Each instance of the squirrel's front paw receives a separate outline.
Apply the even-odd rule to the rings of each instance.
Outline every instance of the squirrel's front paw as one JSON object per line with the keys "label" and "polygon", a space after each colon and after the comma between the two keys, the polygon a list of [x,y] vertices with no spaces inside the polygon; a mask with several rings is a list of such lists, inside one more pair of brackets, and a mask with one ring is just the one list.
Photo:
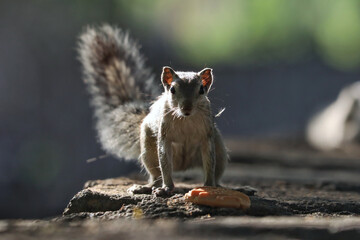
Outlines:
{"label": "squirrel's front paw", "polygon": [[171,196],[171,195],[173,191],[174,187],[159,187],[157,188],[153,188],[152,190],[152,194],[156,196],[157,197],[166,197]]}

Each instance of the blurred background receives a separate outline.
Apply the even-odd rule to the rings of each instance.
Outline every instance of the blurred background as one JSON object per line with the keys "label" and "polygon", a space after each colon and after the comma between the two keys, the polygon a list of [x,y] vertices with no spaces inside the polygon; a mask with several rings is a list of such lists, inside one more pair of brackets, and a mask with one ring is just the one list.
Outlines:
{"label": "blurred background", "polygon": [[219,127],[227,139],[303,139],[307,123],[312,115],[335,99],[341,88],[360,79],[360,1],[354,0],[221,0],[181,0],[176,1],[158,0],[153,1],[141,0],[126,1],[118,0],[58,0],[0,0],[0,218],[34,218],[47,217],[61,214],[68,201],[83,185],[86,180],[114,177],[140,171],[136,163],[109,158],[87,163],[87,159],[104,154],[97,142],[92,120],[92,115],[84,85],[81,80],[81,70],[76,51],[78,36],[85,26],[109,23],[129,30],[141,45],[148,64],[159,77],[162,65],[171,65],[174,69],[199,71],[204,67],[213,67],[215,76],[214,88],[210,96],[215,111],[225,107],[225,111],[217,121]]}

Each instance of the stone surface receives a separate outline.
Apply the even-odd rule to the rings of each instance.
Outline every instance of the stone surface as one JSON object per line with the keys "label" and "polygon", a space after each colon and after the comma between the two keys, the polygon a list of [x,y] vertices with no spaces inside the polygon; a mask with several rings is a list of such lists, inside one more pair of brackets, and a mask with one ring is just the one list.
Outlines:
{"label": "stone surface", "polygon": [[[64,217],[59,219],[69,220],[83,218],[83,217],[107,219],[126,217],[133,217],[136,211],[141,213],[141,218],[175,218],[182,219],[212,216],[224,216],[228,215],[235,216],[244,215],[244,211],[237,209],[213,208],[184,202],[184,194],[193,188],[199,186],[199,184],[182,183],[178,183],[176,188],[171,196],[167,198],[159,197],[155,197],[154,195],[142,194],[133,195],[128,193],[127,189],[134,184],[145,184],[145,182],[131,180],[127,178],[117,178],[104,180],[90,181],[85,184],[85,188],[73,197],[64,212]],[[254,195],[255,189],[248,187],[239,187],[235,190],[241,191],[249,195]]]}
{"label": "stone surface", "polygon": [[[165,198],[142,194],[132,196],[126,190],[134,184],[144,184],[145,181],[122,178],[88,181],[82,190],[73,197],[62,215],[48,220],[25,221],[21,220],[0,220],[0,239],[117,239],[121,238],[142,239],[235,239],[244,238],[257,239],[261,238],[274,239],[344,239],[360,237],[360,167],[359,148],[352,146],[345,149],[327,153],[316,152],[305,145],[291,145],[291,142],[270,142],[249,141],[241,143],[237,142],[238,149],[233,150],[232,162],[225,173],[223,180],[224,186],[246,193],[251,198],[251,208],[245,212],[239,209],[215,208],[186,203],[183,198],[184,193],[202,184],[202,173],[196,169],[175,175],[176,188],[172,196]],[[131,179],[140,179],[137,175]]]}
{"label": "stone surface", "polygon": [[[288,182],[277,180],[258,181],[252,180],[242,180],[242,183],[252,186],[256,186],[256,189],[248,186],[242,187],[229,184],[227,186],[234,189],[248,194],[251,200],[251,205],[250,209],[244,212],[238,209],[216,208],[207,207],[185,202],[183,196],[187,192],[191,189],[201,184],[186,183],[182,182],[177,184],[173,195],[168,198],[156,197],[152,195],[143,194],[133,195],[127,193],[127,189],[134,184],[144,184],[145,182],[137,181],[133,181],[127,178],[101,180],[87,182],[84,189],[74,196],[65,210],[63,219],[69,220],[87,217],[92,218],[109,219],[125,217],[131,217],[135,214],[134,210],[141,213],[141,218],[169,218],[188,219],[205,217],[210,216],[239,216],[243,215],[254,216],[273,216],[310,215],[334,216],[345,215],[356,215],[360,214],[360,196],[357,186],[353,189],[348,186],[339,183],[321,182],[317,183],[299,182]],[[237,166],[230,166],[233,169]]]}

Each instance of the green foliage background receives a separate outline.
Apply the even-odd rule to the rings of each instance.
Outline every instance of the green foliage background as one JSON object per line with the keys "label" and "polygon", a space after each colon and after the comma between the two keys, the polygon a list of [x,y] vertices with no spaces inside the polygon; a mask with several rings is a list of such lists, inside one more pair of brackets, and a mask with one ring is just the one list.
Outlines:
{"label": "green foliage background", "polygon": [[130,25],[140,34],[148,35],[153,34],[158,34],[171,44],[178,56],[191,64],[203,63],[212,64],[220,63],[225,64],[262,64],[272,61],[285,61],[292,62],[307,58],[310,53],[314,52],[329,65],[342,70],[351,70],[359,67],[360,63],[360,1],[356,0],[215,0],[158,0],[154,1],[142,0],[125,1],[121,0],[114,0],[113,7],[115,18],[121,16],[130,19]]}

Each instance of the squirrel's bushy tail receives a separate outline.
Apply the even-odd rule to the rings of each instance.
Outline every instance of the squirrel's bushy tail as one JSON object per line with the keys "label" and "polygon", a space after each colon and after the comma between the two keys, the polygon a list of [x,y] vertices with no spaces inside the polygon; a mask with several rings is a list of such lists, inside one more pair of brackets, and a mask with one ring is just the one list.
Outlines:
{"label": "squirrel's bushy tail", "polygon": [[78,50],[81,62],[83,66],[84,80],[92,97],[91,102],[94,107],[97,122],[96,126],[101,144],[106,151],[119,157],[127,159],[138,158],[140,153],[139,139],[141,122],[148,112],[148,107],[144,100],[157,93],[157,88],[150,70],[144,66],[144,57],[139,53],[139,48],[135,42],[129,38],[128,34],[117,28],[106,25],[98,28],[87,28],[81,36]]}

